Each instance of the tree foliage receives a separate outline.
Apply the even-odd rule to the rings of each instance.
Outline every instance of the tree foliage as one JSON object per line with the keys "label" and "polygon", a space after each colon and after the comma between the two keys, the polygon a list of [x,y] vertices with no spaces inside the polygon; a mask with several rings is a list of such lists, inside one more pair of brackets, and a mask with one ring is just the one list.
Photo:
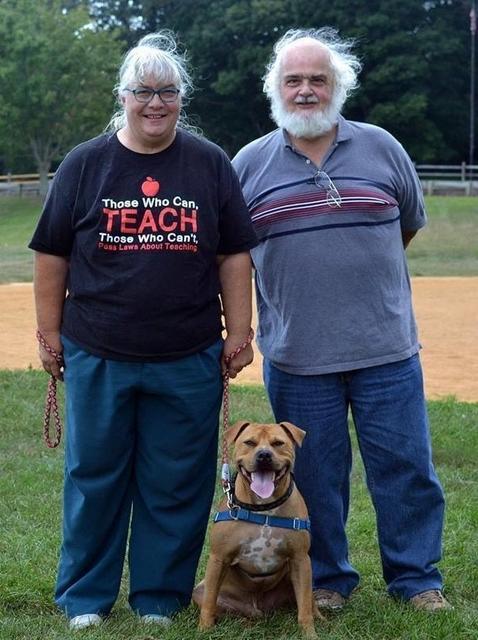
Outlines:
{"label": "tree foliage", "polygon": [[115,0],[91,1],[90,12],[102,17],[101,23],[106,29],[117,24],[128,25],[122,32],[125,43],[130,47],[144,32],[171,27],[187,45],[198,89],[188,111],[196,114],[206,134],[232,152],[251,139],[274,127],[268,116],[268,105],[262,93],[262,76],[274,42],[289,28],[331,26],[338,28],[342,36],[356,40],[356,51],[364,62],[360,88],[346,105],[345,116],[381,125],[398,137],[416,161],[457,162],[466,157],[468,124],[469,78],[469,3],[464,0],[336,0],[332,3],[328,0],[220,0],[182,0],[129,2]]}
{"label": "tree foliage", "polygon": [[[2,55],[0,105],[0,147],[9,158],[18,157],[27,142],[39,158],[47,158],[103,128],[111,108],[111,92],[118,64],[118,50],[114,37],[119,32],[123,52],[135,44],[143,34],[165,28],[173,30],[188,53],[197,89],[187,110],[206,135],[232,153],[252,139],[274,128],[262,89],[262,77],[275,41],[289,28],[332,26],[344,37],[356,40],[355,50],[364,63],[359,90],[346,102],[345,116],[383,126],[397,137],[417,162],[458,163],[467,157],[469,112],[469,0],[334,0],[193,0],[39,0],[0,0],[0,51]],[[22,136],[11,135],[12,131],[22,131]]]}
{"label": "tree foliage", "polygon": [[235,2],[224,0],[196,1],[197,11],[193,18],[181,15],[180,2],[169,21],[188,45],[196,73],[198,91],[193,106],[199,115],[206,133],[232,151],[274,126],[268,118],[268,105],[262,93],[262,76],[274,42],[289,28],[331,26],[338,28],[342,36],[356,40],[355,50],[364,63],[360,88],[345,106],[345,116],[383,126],[398,138],[417,162],[458,162],[466,157],[467,141],[469,78],[468,53],[468,16],[463,2],[424,3],[411,0],[319,0],[311,4],[309,0],[239,0]]}
{"label": "tree foliage", "polygon": [[113,105],[112,91],[121,49],[112,34],[97,30],[92,26],[87,12],[80,7],[66,11],[58,0],[8,0],[0,3],[0,51],[2,62],[0,69],[0,145],[7,167],[16,166],[31,167],[30,157],[44,180],[52,162],[60,157],[70,148],[84,139],[97,134],[104,128]]}

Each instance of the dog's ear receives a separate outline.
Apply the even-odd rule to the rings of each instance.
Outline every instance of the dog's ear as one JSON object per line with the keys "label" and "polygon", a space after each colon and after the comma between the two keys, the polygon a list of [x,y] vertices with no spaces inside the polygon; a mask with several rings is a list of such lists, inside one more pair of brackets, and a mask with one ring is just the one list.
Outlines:
{"label": "dog's ear", "polygon": [[233,425],[224,433],[224,437],[228,445],[232,444],[237,438],[240,434],[250,423],[246,421],[239,421]]}
{"label": "dog's ear", "polygon": [[280,425],[287,433],[291,438],[295,444],[301,447],[304,438],[306,434],[306,432],[293,424],[289,422],[281,422]]}

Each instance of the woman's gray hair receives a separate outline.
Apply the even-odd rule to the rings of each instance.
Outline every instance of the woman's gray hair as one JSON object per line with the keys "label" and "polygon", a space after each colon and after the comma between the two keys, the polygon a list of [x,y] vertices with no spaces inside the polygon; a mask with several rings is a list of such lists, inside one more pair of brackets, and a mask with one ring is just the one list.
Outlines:
{"label": "woman's gray hair", "polygon": [[[184,106],[193,89],[192,81],[187,68],[186,55],[179,52],[173,33],[167,29],[144,36],[135,47],[129,50],[125,56],[119,71],[118,82],[114,89],[120,107],[112,117],[105,130],[117,131],[126,125],[126,117],[121,98],[131,86],[143,82],[145,78],[152,77],[159,81],[174,85],[179,89],[182,107]],[[182,108],[179,119],[178,125],[189,128]]]}
{"label": "woman's gray hair", "polygon": [[294,42],[300,39],[312,39],[317,41],[329,52],[331,69],[333,73],[334,87],[334,96],[341,109],[348,95],[358,86],[358,75],[362,66],[357,56],[351,53],[354,42],[350,40],[340,40],[337,30],[330,27],[325,27],[318,29],[290,29],[276,42],[271,59],[266,68],[263,89],[271,102],[279,99],[281,66],[283,54],[286,48]]}

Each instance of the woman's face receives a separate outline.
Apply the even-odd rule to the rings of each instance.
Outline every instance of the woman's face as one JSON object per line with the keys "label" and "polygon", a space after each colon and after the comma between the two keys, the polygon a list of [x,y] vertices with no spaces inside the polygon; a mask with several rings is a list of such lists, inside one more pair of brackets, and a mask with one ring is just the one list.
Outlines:
{"label": "woman's face", "polygon": [[177,123],[181,107],[181,98],[179,93],[172,102],[166,101],[174,97],[173,92],[166,92],[163,100],[157,93],[147,102],[139,102],[131,90],[146,89],[158,90],[167,88],[176,89],[174,84],[162,82],[150,76],[141,82],[132,84],[122,97],[127,122],[125,133],[133,149],[137,151],[151,152],[160,151],[169,146],[174,140]]}

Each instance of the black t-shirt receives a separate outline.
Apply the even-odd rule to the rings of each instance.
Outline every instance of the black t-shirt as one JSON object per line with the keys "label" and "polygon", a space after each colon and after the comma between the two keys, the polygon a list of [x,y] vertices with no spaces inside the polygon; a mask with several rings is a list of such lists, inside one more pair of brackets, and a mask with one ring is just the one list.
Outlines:
{"label": "black t-shirt", "polygon": [[62,333],[86,350],[101,357],[130,361],[160,361],[182,357],[202,350],[217,340],[222,330],[218,272],[216,255],[246,252],[257,243],[237,178],[225,153],[213,143],[179,129],[172,145],[158,154],[140,154],[123,147],[115,134],[99,136],[78,146],[67,155],[57,171],[36,230],[29,247],[37,251],[69,258],[68,294],[63,312]]}

